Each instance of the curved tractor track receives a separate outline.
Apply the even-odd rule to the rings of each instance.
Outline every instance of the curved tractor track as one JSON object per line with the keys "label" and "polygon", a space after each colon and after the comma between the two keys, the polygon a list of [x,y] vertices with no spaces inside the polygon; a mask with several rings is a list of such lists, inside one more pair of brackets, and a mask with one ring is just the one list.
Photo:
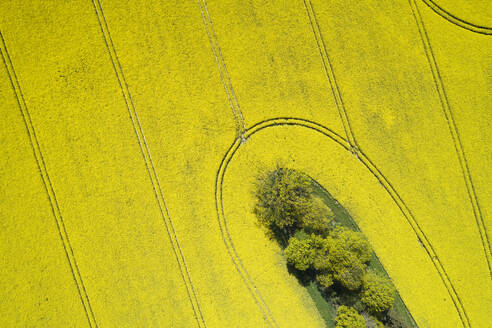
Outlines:
{"label": "curved tractor track", "polygon": [[421,1],[437,14],[451,23],[462,28],[470,31],[476,33],[487,35],[492,35],[492,27],[485,26],[472,23],[465,20],[456,16],[437,4],[432,0],[423,0]]}
{"label": "curved tractor track", "polygon": [[[242,138],[237,138],[227,151],[221,162],[216,175],[215,196],[217,215],[218,222],[224,243],[233,262],[237,270],[252,296],[262,312],[266,321],[270,326],[274,327],[278,326],[268,307],[244,266],[236,249],[229,231],[223,205],[223,187],[225,174],[229,164],[241,145],[256,133],[267,128],[283,126],[298,126],[313,130],[327,137],[341,146],[347,151],[353,152],[353,149],[348,141],[327,127],[315,122],[299,118],[287,117],[280,117],[262,121],[252,126],[246,130]],[[391,197],[409,224],[424,248],[438,273],[447,291],[453,302],[464,328],[470,327],[469,319],[460,298],[455,289],[436,252],[431,243],[408,207],[399,195],[393,186],[383,174],[365,154],[359,148],[355,154],[359,160],[375,177]]]}

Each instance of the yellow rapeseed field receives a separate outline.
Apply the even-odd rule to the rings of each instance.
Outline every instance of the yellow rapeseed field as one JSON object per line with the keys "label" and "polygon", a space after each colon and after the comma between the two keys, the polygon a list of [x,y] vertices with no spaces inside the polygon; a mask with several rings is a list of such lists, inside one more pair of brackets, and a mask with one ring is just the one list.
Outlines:
{"label": "yellow rapeseed field", "polygon": [[0,255],[0,327],[325,327],[324,323],[308,293],[287,270],[281,250],[257,224],[252,212],[254,181],[259,171],[280,164],[304,171],[324,186],[352,215],[379,257],[419,327],[489,327],[492,304],[491,243],[492,234],[491,121],[490,51],[492,47],[491,7],[481,4],[476,7],[451,0],[357,1],[234,1],[230,0],[166,1],[9,1],[0,2],[0,115]]}

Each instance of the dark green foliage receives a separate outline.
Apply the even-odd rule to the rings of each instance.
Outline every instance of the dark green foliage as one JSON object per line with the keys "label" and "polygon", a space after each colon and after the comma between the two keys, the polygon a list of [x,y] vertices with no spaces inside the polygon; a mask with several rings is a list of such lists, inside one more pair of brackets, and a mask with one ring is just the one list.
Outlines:
{"label": "dark green foliage", "polygon": [[395,297],[395,290],[390,280],[388,278],[371,271],[366,274],[364,278],[362,291],[361,296],[361,300],[366,306],[369,311],[373,313],[381,313],[386,311],[392,307]]}
{"label": "dark green foliage", "polygon": [[366,328],[366,322],[363,316],[359,314],[354,308],[345,306],[338,306],[337,312],[338,312],[336,319],[336,328]]}
{"label": "dark green foliage", "polygon": [[385,323],[387,327],[404,328],[412,326],[416,326],[416,324],[410,325],[406,322],[405,322],[403,317],[401,315],[401,309],[397,309],[397,306],[396,301],[391,308],[384,314]]}
{"label": "dark green foliage", "polygon": [[279,168],[261,175],[258,179],[255,195],[258,201],[254,210],[255,213],[262,224],[270,228],[277,228],[286,232],[291,232],[293,228],[299,226],[302,219],[310,210],[312,201],[311,198],[312,189],[310,179],[304,175],[294,170],[285,168]]}
{"label": "dark green foliage", "polygon": [[371,316],[367,318],[366,319],[366,324],[367,328],[384,328],[384,324],[376,318]]}

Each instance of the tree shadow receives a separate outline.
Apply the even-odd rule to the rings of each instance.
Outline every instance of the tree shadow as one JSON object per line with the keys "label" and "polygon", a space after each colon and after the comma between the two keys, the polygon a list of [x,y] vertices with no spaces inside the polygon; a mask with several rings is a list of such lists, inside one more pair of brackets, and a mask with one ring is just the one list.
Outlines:
{"label": "tree shadow", "polygon": [[293,266],[287,263],[287,267],[289,274],[294,275],[302,286],[307,287],[311,282],[315,281],[316,274],[315,274],[314,270],[310,269],[303,271],[297,269]]}

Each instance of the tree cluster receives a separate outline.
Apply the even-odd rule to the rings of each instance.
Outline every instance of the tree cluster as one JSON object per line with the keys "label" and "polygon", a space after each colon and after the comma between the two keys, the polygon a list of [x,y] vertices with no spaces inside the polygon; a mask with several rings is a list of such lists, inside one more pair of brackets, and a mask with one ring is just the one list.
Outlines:
{"label": "tree cluster", "polygon": [[393,306],[395,291],[390,279],[366,268],[372,256],[372,250],[368,241],[364,238],[363,234],[335,224],[333,211],[321,200],[313,195],[312,180],[301,172],[281,167],[263,174],[258,179],[255,194],[257,201],[254,211],[260,223],[269,229],[284,248],[284,255],[288,264],[301,273],[314,277],[320,289],[327,295],[330,290],[339,294],[336,324],[336,328],[385,327],[379,320]]}
{"label": "tree cluster", "polygon": [[363,237],[361,233],[352,231],[342,227],[336,227],[325,237],[312,233],[308,238],[301,240],[294,236],[290,238],[287,246],[284,251],[287,262],[299,270],[303,271],[309,269],[313,270],[316,274],[316,278],[320,285],[326,288],[330,287],[333,283],[337,282],[350,291],[354,291],[360,289],[363,283],[368,261],[371,259],[372,251],[368,242]]}

